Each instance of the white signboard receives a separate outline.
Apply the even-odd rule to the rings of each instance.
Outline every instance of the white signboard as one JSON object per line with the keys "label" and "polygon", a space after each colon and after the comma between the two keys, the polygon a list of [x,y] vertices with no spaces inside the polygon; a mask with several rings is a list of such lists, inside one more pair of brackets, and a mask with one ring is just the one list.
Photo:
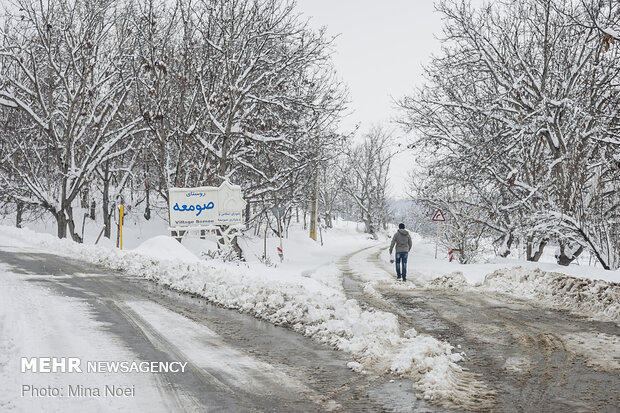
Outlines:
{"label": "white signboard", "polygon": [[225,182],[219,187],[173,188],[169,189],[170,228],[185,227],[206,227],[216,225],[229,225],[242,223],[242,212],[246,204],[242,197],[240,186]]}

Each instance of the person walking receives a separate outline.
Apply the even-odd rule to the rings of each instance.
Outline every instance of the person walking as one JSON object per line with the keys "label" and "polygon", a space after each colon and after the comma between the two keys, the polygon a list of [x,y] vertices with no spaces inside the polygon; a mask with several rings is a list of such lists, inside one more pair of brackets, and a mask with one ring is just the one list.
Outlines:
{"label": "person walking", "polygon": [[408,252],[412,249],[412,242],[410,234],[405,228],[404,223],[400,223],[398,231],[394,235],[391,242],[389,250],[390,256],[391,256],[395,246],[395,257],[397,280],[406,281],[407,265]]}

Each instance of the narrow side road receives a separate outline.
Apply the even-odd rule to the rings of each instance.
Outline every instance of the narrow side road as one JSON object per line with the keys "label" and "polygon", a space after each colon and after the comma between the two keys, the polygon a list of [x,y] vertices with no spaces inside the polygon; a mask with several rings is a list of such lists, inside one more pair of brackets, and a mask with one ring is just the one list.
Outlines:
{"label": "narrow side road", "polygon": [[[467,389],[474,398],[465,401],[462,407],[471,410],[490,410],[500,412],[620,412],[620,326],[611,322],[597,322],[565,312],[547,309],[533,302],[473,289],[429,289],[416,285],[414,261],[409,263],[410,283],[405,286],[396,283],[391,266],[380,259],[383,248],[372,248],[349,255],[339,262],[344,274],[345,289],[350,296],[384,311],[391,311],[398,315],[403,328],[413,327],[418,331],[449,342],[465,354],[465,361],[460,364],[485,384],[484,389]],[[360,277],[359,271],[376,275],[375,289],[380,297],[365,295],[362,289],[363,283],[369,276]],[[485,398],[476,399],[476,392],[485,390]]]}

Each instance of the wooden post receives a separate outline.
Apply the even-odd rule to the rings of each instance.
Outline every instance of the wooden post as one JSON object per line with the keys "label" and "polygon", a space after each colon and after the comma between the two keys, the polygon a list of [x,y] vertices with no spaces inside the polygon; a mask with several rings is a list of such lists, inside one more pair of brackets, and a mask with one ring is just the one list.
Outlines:
{"label": "wooden post", "polygon": [[102,228],[102,229],[99,234],[96,240],[95,245],[97,245],[101,237],[104,232],[105,228],[106,230],[105,224]]}

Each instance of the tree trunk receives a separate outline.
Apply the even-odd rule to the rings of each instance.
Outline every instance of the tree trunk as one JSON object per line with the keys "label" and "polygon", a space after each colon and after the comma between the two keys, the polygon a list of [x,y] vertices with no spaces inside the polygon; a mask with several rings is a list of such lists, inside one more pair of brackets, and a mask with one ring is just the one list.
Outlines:
{"label": "tree trunk", "polygon": [[307,208],[308,207],[304,208],[303,217],[303,229],[306,230],[307,230]]}
{"label": "tree trunk", "polygon": [[310,238],[316,241],[317,239],[318,210],[318,173],[319,172],[315,171],[314,182],[313,186],[311,210],[310,223],[310,229],[309,234]]}
{"label": "tree trunk", "polygon": [[90,208],[90,216],[89,216],[91,220],[95,220],[96,218],[96,203],[94,199],[91,203]]}
{"label": "tree trunk", "polygon": [[579,228],[578,230],[580,234],[581,234],[583,238],[589,245],[591,250],[595,255],[597,259],[604,269],[608,270],[612,269],[610,263],[606,260],[604,258],[601,254],[601,251],[598,250],[593,243],[590,238],[582,228]]}
{"label": "tree trunk", "polygon": [[538,262],[549,240],[548,238],[542,239],[538,244],[537,249],[534,253],[534,238],[531,234],[527,239],[527,253],[526,251],[527,261]]}
{"label": "tree trunk", "polygon": [[567,266],[579,256],[584,250],[584,246],[580,245],[578,249],[570,254],[569,253],[572,249],[569,243],[560,241],[560,252],[556,255],[556,259],[558,264],[563,266]]}
{"label": "tree trunk", "polygon": [[86,210],[89,208],[88,197],[89,199],[89,190],[87,186],[85,186],[82,192],[81,201],[81,207]]}
{"label": "tree trunk", "polygon": [[365,232],[368,233],[373,233],[374,231],[372,227],[370,215],[367,215],[364,220],[365,228]]}
{"label": "tree trunk", "polygon": [[21,228],[22,221],[23,207],[23,203],[18,201],[17,203],[16,220],[16,226],[17,228]]}
{"label": "tree trunk", "polygon": [[83,241],[79,234],[76,232],[75,223],[73,217],[73,211],[71,205],[66,208],[68,218],[67,221],[67,226],[69,230],[69,233],[74,241],[80,243],[84,242]]}
{"label": "tree trunk", "polygon": [[150,220],[151,215],[150,204],[150,187],[148,183],[149,182],[145,182],[145,192],[146,190],[145,196],[146,204],[145,209],[144,216],[146,220]]}
{"label": "tree trunk", "polygon": [[231,242],[231,246],[241,261],[245,261],[245,259],[243,255],[243,252],[241,248],[238,244],[238,240],[236,235],[232,238]]}
{"label": "tree trunk", "polygon": [[503,235],[502,240],[502,244],[500,248],[499,255],[499,256],[504,258],[508,256],[511,252],[511,247],[514,241],[514,237],[512,233],[510,232]]}
{"label": "tree trunk", "polygon": [[120,246],[120,215],[119,218],[117,222],[117,226],[116,241],[116,248],[119,248]]}
{"label": "tree trunk", "polygon": [[458,257],[460,265],[461,264],[468,264],[469,262],[469,253],[467,247],[467,241],[465,237],[462,237],[461,242],[457,243],[458,247],[458,252],[453,252],[453,254],[458,253],[459,257]]}
{"label": "tree trunk", "polygon": [[54,214],[57,221],[57,236],[61,239],[66,238],[67,224],[66,218],[64,212],[65,211],[59,211]]}
{"label": "tree trunk", "polygon": [[[240,260],[245,261],[241,247],[238,244],[237,235],[233,235],[231,239],[231,234],[229,230],[229,226],[223,225],[217,227],[216,234],[218,236],[217,247],[218,245],[218,250],[222,248],[227,245],[230,245],[233,250],[236,254]],[[238,232],[232,227],[233,234]]]}
{"label": "tree trunk", "polygon": [[289,229],[292,218],[292,213],[288,216],[288,220],[286,226],[286,237],[288,240],[289,233]]}
{"label": "tree trunk", "polygon": [[326,228],[332,228],[332,223],[331,214],[328,212],[326,212],[324,217],[325,221],[325,224]]}
{"label": "tree trunk", "polygon": [[366,213],[364,218],[365,228],[365,232],[367,233],[371,233],[372,219],[371,214],[372,206],[372,202],[369,198],[368,200],[368,204]]}
{"label": "tree trunk", "polygon": [[105,227],[104,232],[104,236],[110,239],[111,237],[111,214],[109,206],[109,186],[110,182],[109,171],[109,165],[106,161],[103,177],[103,195],[102,202],[103,218],[103,222]]}

